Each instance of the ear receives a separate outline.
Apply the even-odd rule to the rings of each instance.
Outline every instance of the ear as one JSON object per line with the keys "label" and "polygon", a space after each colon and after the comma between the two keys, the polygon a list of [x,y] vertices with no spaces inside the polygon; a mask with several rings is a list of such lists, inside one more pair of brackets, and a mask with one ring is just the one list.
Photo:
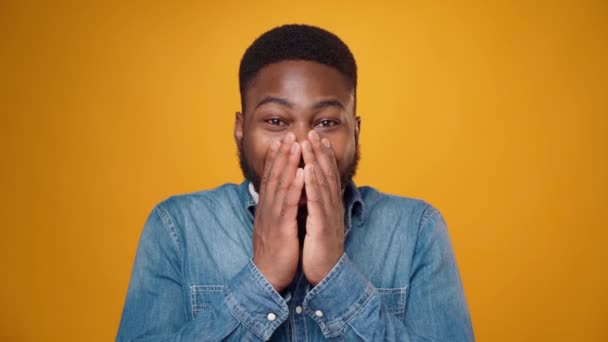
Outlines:
{"label": "ear", "polygon": [[243,137],[243,133],[244,115],[240,112],[236,112],[235,115],[234,130],[233,134],[234,136],[235,142],[237,146],[241,146],[241,142]]}
{"label": "ear", "polygon": [[358,116],[354,119],[356,120],[355,131],[355,135],[357,139],[359,138],[361,126],[361,117]]}

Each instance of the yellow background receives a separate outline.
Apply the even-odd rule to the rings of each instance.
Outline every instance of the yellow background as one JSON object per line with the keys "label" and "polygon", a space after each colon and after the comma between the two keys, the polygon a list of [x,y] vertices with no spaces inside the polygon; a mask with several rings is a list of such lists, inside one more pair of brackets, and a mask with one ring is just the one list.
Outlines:
{"label": "yellow background", "polygon": [[153,205],[170,195],[241,181],[232,135],[234,112],[239,109],[237,74],[239,60],[246,47],[263,31],[283,23],[298,22],[320,25],[338,34],[351,46],[360,67],[358,112],[362,117],[362,158],[357,183],[373,185],[384,191],[426,199],[440,209],[448,221],[478,341],[608,341],[607,211],[608,175],[608,4],[604,1],[535,1],[473,2],[427,1],[362,3],[322,1],[256,3],[240,2],[104,1],[42,2],[0,1],[1,218],[0,261],[0,340],[31,341],[108,341],[114,339],[141,227]]}

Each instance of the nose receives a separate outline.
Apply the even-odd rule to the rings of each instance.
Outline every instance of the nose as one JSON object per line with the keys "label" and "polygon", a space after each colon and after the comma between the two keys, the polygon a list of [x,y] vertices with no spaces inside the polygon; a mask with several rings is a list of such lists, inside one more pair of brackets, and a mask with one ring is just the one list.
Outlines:
{"label": "nose", "polygon": [[303,143],[302,142],[307,140],[308,132],[310,131],[310,127],[309,127],[305,125],[294,125],[294,126],[291,131],[295,136],[295,141],[299,143]]}
{"label": "nose", "polygon": [[[300,144],[305,141],[307,141],[308,133],[310,131],[310,127],[309,127],[305,125],[299,125],[295,126],[295,124],[292,128],[291,132],[293,133],[295,137],[295,141],[299,143]],[[304,162],[302,155],[301,158],[300,162],[298,166],[300,168],[304,168],[305,163]]]}

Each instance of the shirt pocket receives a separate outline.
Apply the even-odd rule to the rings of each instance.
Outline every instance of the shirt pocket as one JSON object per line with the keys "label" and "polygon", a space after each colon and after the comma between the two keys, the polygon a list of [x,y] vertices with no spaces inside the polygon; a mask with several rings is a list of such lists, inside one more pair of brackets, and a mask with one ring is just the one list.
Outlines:
{"label": "shirt pocket", "polygon": [[382,304],[386,311],[400,319],[404,319],[406,301],[407,287],[401,288],[379,288],[377,289],[381,299]]}
{"label": "shirt pocket", "polygon": [[200,313],[209,310],[217,310],[223,303],[223,285],[192,285],[190,288],[190,292],[192,315],[193,320]]}

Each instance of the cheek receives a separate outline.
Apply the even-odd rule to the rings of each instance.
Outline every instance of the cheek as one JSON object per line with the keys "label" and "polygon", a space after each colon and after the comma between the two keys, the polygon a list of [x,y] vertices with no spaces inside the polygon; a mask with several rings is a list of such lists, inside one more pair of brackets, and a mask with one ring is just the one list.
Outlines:
{"label": "cheek", "polygon": [[263,136],[257,136],[254,134],[248,136],[245,140],[245,151],[247,154],[249,161],[252,165],[257,173],[260,174],[263,172],[266,155],[272,141],[272,140],[267,137]]}
{"label": "cheek", "polygon": [[354,139],[346,139],[342,141],[338,141],[332,142],[332,146],[337,162],[340,172],[344,172],[354,159],[355,153],[355,143]]}

